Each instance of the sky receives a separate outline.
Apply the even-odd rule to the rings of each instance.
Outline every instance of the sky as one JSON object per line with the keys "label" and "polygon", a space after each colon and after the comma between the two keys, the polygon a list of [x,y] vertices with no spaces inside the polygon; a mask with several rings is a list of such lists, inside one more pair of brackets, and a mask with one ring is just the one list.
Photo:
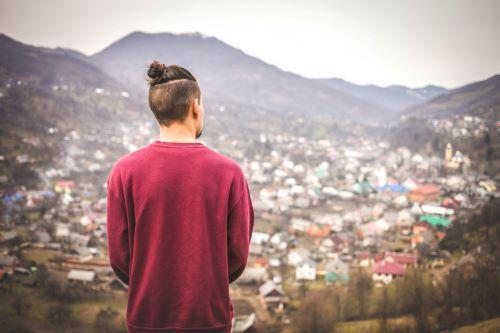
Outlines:
{"label": "sky", "polygon": [[279,68],[310,78],[338,77],[357,84],[374,84],[383,86],[399,84],[414,88],[432,84],[453,88],[500,74],[500,0],[365,0],[334,1],[320,0],[295,1],[261,0],[242,1],[196,0],[185,1],[121,0],[47,0],[43,1],[11,0],[0,0],[0,32],[24,43],[40,46],[72,48],[89,55],[99,51],[133,31],[182,33],[196,32],[215,37],[226,43]]}

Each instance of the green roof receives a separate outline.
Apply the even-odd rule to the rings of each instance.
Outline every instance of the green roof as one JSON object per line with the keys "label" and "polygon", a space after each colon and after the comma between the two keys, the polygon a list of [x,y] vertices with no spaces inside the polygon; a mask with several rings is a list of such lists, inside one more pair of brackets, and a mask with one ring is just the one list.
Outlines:
{"label": "green roof", "polygon": [[421,215],[419,219],[420,222],[427,222],[434,227],[438,226],[447,227],[452,223],[449,219],[437,216],[431,215]]}
{"label": "green roof", "polygon": [[344,282],[348,282],[349,280],[349,275],[347,274],[339,274],[335,272],[330,272],[332,271],[325,273],[325,280],[329,282],[333,282],[337,281]]}

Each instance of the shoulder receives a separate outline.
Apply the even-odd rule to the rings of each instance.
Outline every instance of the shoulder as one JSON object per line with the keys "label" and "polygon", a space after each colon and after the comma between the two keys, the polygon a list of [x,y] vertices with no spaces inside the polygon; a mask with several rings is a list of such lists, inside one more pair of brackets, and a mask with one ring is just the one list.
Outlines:
{"label": "shoulder", "polygon": [[223,153],[217,151],[212,148],[207,146],[207,150],[209,151],[210,157],[216,167],[230,173],[235,177],[239,177],[244,176],[243,171],[240,165],[233,159]]}
{"label": "shoulder", "polygon": [[133,166],[147,156],[149,151],[149,146],[146,145],[134,151],[128,153],[124,155],[117,159],[113,165],[113,169],[123,169],[128,168]]}
{"label": "shoulder", "polygon": [[129,172],[135,166],[140,165],[140,161],[145,158],[148,154],[148,146],[144,146],[134,151],[128,153],[118,158],[112,165],[110,169],[108,178],[117,178],[115,177],[121,178],[120,174]]}

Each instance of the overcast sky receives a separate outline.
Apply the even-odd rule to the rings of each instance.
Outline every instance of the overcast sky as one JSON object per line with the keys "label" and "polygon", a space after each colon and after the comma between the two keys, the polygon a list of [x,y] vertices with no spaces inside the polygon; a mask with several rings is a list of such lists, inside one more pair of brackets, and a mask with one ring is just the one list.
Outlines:
{"label": "overcast sky", "polygon": [[132,31],[157,32],[199,32],[214,37],[278,67],[310,78],[339,77],[355,83],[380,85],[401,84],[413,87],[434,84],[452,88],[500,73],[500,1],[468,0],[429,0],[407,1],[403,0],[331,1],[324,0],[290,1],[267,0],[229,1],[166,1],[48,0],[42,1],[0,0],[0,32],[22,42],[40,46],[73,48],[87,54],[95,53]]}

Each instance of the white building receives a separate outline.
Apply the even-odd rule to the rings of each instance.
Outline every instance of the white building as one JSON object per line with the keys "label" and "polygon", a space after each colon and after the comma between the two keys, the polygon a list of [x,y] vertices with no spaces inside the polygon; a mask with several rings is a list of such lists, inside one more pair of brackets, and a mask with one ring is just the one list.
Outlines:
{"label": "white building", "polygon": [[316,280],[316,267],[317,265],[315,261],[309,258],[306,258],[300,262],[296,268],[296,275],[295,273],[296,280],[312,280],[312,281]]}

